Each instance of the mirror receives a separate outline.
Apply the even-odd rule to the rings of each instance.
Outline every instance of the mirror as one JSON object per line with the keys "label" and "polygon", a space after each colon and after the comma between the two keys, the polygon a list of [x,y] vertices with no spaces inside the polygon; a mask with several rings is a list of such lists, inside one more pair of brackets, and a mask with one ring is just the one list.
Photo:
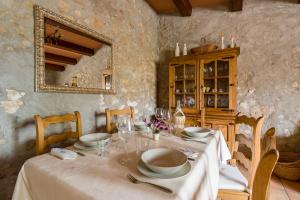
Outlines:
{"label": "mirror", "polygon": [[114,93],[114,79],[113,56],[113,49],[112,40],[90,29],[42,7],[34,5],[35,23],[35,81],[36,91],[41,92],[61,92],[84,93]]}

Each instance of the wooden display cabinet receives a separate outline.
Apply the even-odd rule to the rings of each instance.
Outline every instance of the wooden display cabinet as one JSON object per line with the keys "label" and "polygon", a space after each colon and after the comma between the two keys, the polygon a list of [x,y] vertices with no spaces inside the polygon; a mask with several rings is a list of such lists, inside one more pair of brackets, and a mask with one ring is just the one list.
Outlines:
{"label": "wooden display cabinet", "polygon": [[[171,110],[175,110],[177,101],[180,101],[183,111],[186,116],[186,125],[199,125],[212,128],[217,128],[221,129],[230,149],[232,149],[233,145],[235,128],[234,123],[237,102],[236,98],[237,80],[237,58],[240,52],[240,48],[229,48],[222,50],[218,50],[208,53],[196,54],[171,58],[169,65],[169,106]],[[199,111],[204,107],[205,109],[205,125],[201,125]]]}

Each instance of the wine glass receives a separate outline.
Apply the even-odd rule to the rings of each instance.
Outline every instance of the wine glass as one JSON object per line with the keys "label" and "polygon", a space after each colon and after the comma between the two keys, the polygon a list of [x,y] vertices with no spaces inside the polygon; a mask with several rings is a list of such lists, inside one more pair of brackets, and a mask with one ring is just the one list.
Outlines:
{"label": "wine glass", "polygon": [[121,116],[117,118],[117,122],[118,134],[119,138],[124,142],[125,153],[125,157],[122,157],[120,161],[122,165],[123,165],[127,164],[129,160],[128,155],[128,142],[132,136],[134,131],[134,125],[132,119],[128,116]]}
{"label": "wine glass", "polygon": [[155,115],[156,119],[160,121],[163,120],[163,108],[155,108]]}
{"label": "wine glass", "polygon": [[172,122],[172,114],[170,110],[168,109],[164,109],[163,112],[163,120],[166,124],[168,128],[168,136],[171,131],[170,130],[170,126]]}

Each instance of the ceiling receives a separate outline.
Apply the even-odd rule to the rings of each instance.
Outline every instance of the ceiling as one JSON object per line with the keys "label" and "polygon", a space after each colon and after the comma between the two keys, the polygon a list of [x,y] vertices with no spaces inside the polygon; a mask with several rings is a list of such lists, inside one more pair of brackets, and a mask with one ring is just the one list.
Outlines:
{"label": "ceiling", "polygon": [[243,0],[146,0],[147,3],[159,14],[179,14],[182,16],[190,16],[192,12],[192,8],[197,7],[224,7],[224,8],[229,10],[230,11],[241,11],[242,9],[243,4]]}

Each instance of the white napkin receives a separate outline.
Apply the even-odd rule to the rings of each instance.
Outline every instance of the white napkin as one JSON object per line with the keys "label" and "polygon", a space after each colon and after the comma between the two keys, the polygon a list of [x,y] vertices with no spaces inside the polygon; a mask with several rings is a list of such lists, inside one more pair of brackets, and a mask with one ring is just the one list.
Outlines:
{"label": "white napkin", "polygon": [[219,129],[218,131],[220,132],[219,136],[220,134],[220,139],[218,145],[218,152],[219,156],[220,164],[225,164],[226,166],[228,159],[229,161],[232,157],[224,137],[221,131]]}
{"label": "white napkin", "polygon": [[58,157],[62,159],[76,159],[77,157],[77,153],[70,150],[69,150],[62,148],[52,148],[50,154],[54,156]]}

